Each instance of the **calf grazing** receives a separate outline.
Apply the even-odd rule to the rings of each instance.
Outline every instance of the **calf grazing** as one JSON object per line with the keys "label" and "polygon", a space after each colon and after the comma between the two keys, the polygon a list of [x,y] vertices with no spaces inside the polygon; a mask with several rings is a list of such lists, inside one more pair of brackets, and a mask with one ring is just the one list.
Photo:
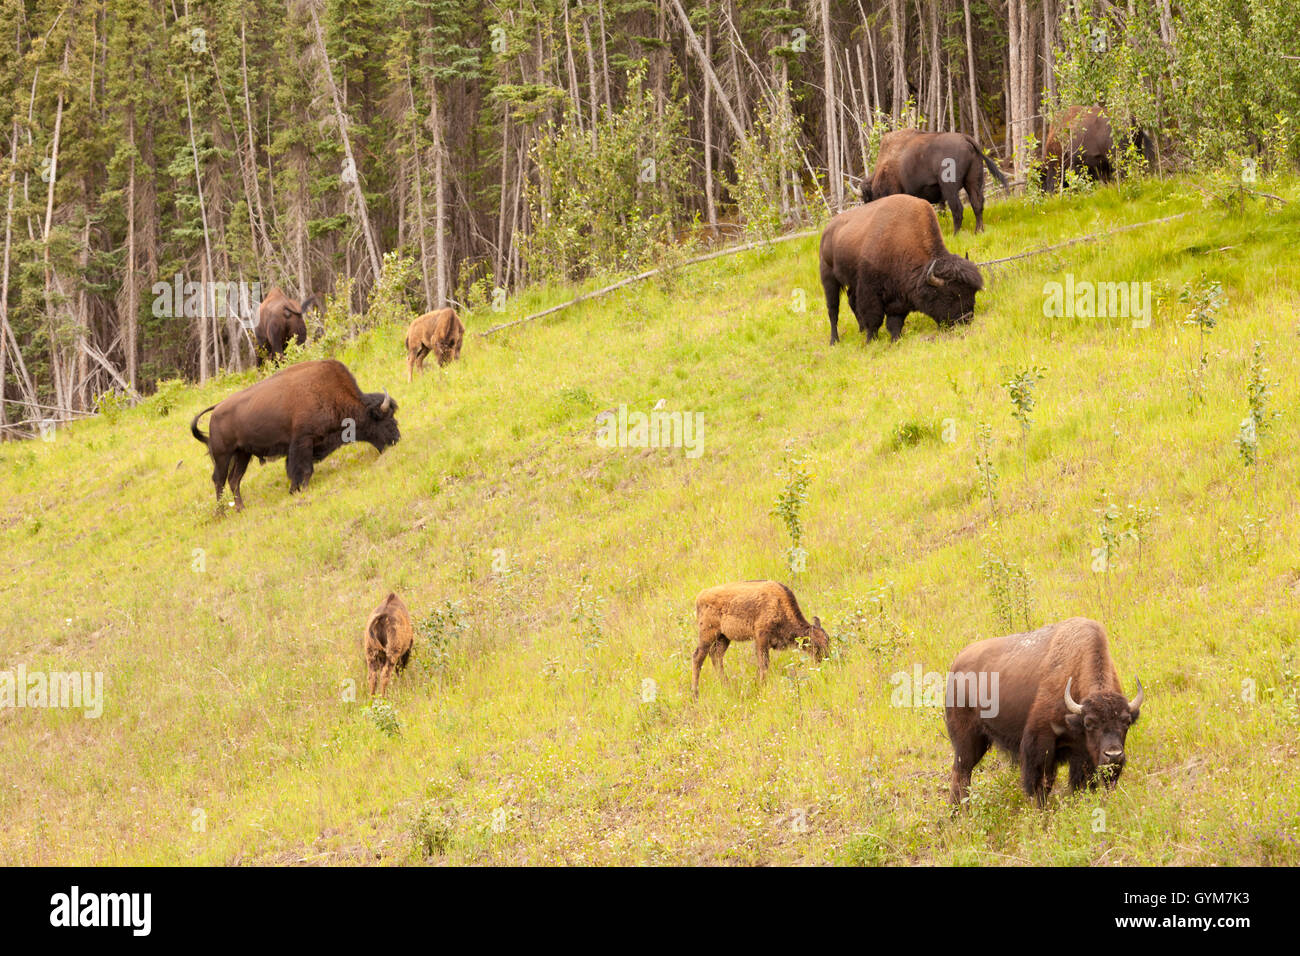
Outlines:
{"label": "calf grazing", "polygon": [[826,656],[829,640],[817,616],[810,625],[802,614],[795,596],[788,587],[773,581],[747,581],[711,587],[700,592],[696,599],[698,645],[693,655],[693,694],[697,698],[700,669],[706,657],[711,657],[720,678],[726,683],[723,657],[731,641],[754,641],[761,677],[766,677],[770,650],[786,649],[798,645],[819,662]]}
{"label": "calf grazing", "polygon": [[[1077,617],[1030,632],[983,640],[967,646],[952,663],[948,679],[945,719],[954,754],[951,781],[951,801],[958,806],[968,797],[972,772],[992,744],[1002,749],[1021,767],[1023,790],[1042,807],[1054,783],[1059,762],[1068,762],[1070,789],[1095,788],[1100,770],[1110,788],[1115,786],[1125,763],[1125,741],[1129,727],[1138,720],[1144,694],[1139,680],[1136,698],[1129,702],[1122,691],[1104,627],[1095,621]],[[998,689],[992,706],[984,710],[971,689],[982,681]]]}
{"label": "calf grazing", "polygon": [[407,666],[413,643],[413,629],[407,606],[391,591],[384,602],[373,612],[368,621],[363,639],[363,651],[367,662],[369,691],[372,696],[383,696],[394,673],[399,673]]}
{"label": "calf grazing", "polygon": [[904,195],[893,195],[844,211],[833,218],[824,230],[819,246],[820,271],[831,329],[831,345],[839,341],[838,324],[841,290],[846,290],[849,303],[867,340],[872,341],[885,321],[892,340],[898,341],[908,312],[916,311],[931,316],[941,328],[973,320],[976,294],[982,287],[982,278],[975,263],[947,252],[933,208],[923,199]]}
{"label": "calf grazing", "polygon": [[459,358],[464,335],[464,325],[454,310],[449,307],[424,314],[411,323],[406,334],[408,383],[412,378],[413,369],[423,370],[424,359],[431,352],[435,353],[439,367]]}

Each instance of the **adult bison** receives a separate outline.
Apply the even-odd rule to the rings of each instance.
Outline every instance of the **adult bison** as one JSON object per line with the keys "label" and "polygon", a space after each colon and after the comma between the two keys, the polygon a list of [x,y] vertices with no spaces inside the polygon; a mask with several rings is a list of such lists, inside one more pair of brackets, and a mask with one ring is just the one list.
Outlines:
{"label": "adult bison", "polygon": [[[1023,790],[1043,806],[1055,780],[1058,763],[1068,762],[1071,790],[1096,786],[1099,769],[1110,787],[1115,785],[1125,763],[1126,733],[1139,716],[1144,694],[1139,680],[1137,695],[1130,701],[1123,694],[1103,626],[1094,621],[1077,617],[1027,633],[988,639],[968,645],[956,658],[949,671],[945,717],[954,755],[951,779],[951,800],[958,806],[968,795],[972,772],[990,746],[998,746],[1020,765]],[[992,703],[978,690],[993,689]]]}
{"label": "adult bison", "polygon": [[894,342],[900,337],[906,315],[913,310],[930,316],[942,327],[973,319],[976,292],[982,289],[982,279],[976,264],[948,252],[942,240],[935,211],[926,200],[911,196],[895,195],[844,211],[833,218],[822,234],[820,245],[820,272],[831,328],[831,345],[838,341],[838,321],[841,289],[846,289],[849,303],[868,342],[874,339],[884,319]]}
{"label": "adult bison", "polygon": [[407,381],[411,382],[413,370],[423,371],[424,358],[431,352],[435,353],[439,367],[459,358],[465,327],[453,308],[444,308],[424,314],[413,321],[408,328],[405,340],[407,351]]}
{"label": "adult bison", "polygon": [[1136,147],[1150,166],[1154,161],[1153,143],[1143,130],[1135,126],[1116,138],[1108,115],[1099,107],[1072,106],[1060,113],[1050,127],[1044,142],[1043,159],[1043,186],[1048,191],[1055,191],[1063,185],[1068,171],[1085,171],[1095,180],[1108,184],[1114,176],[1117,158],[1132,146]]}
{"label": "adult bison", "polygon": [[[320,360],[295,364],[198,413],[191,422],[192,435],[207,446],[214,463],[213,479],[218,503],[227,479],[238,511],[243,509],[240,482],[252,456],[261,462],[285,456],[291,494],[306,487],[315,465],[345,443],[366,441],[382,452],[401,438],[395,415],[397,404],[387,393],[362,393],[348,367],[335,360]],[[199,418],[211,410],[209,436],[198,430]]]}
{"label": "adult bison", "polygon": [[976,233],[983,231],[982,215],[984,204],[984,166],[1005,188],[1007,180],[999,168],[971,136],[955,132],[937,133],[909,129],[890,132],[882,138],[875,169],[867,175],[862,188],[862,197],[865,204],[894,194],[908,194],[935,204],[946,203],[953,214],[954,232],[960,231],[963,218],[963,207],[960,192],[964,188],[976,219]]}
{"label": "adult bison", "polygon": [[300,347],[307,343],[307,331],[303,315],[309,308],[320,305],[315,295],[301,302],[289,298],[278,285],[270,291],[260,305],[258,322],[256,330],[257,362],[259,366],[269,359],[278,362],[283,358],[285,347],[292,338]]}

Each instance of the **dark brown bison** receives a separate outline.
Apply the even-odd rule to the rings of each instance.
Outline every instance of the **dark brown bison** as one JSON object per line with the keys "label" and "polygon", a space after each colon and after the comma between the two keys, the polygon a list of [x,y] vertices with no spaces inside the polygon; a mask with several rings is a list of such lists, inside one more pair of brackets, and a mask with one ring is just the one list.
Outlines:
{"label": "dark brown bison", "polygon": [[984,204],[984,166],[1005,188],[1007,180],[996,164],[969,135],[954,132],[938,133],[910,129],[890,132],[882,138],[875,169],[867,174],[862,187],[862,197],[865,204],[894,194],[907,194],[935,204],[946,203],[953,214],[954,232],[961,230],[963,208],[960,192],[964,188],[976,219],[976,233],[983,230],[982,215]]}
{"label": "dark brown bison", "polygon": [[394,592],[390,592],[386,599],[372,614],[368,620],[363,640],[363,651],[367,662],[369,694],[383,696],[390,680],[395,673],[401,673],[408,663],[413,643],[414,633],[410,616],[405,604]]}
{"label": "dark brown bison", "polygon": [[765,677],[769,664],[769,651],[800,646],[818,662],[826,656],[829,640],[817,616],[811,624],[804,618],[794,594],[788,587],[773,581],[748,581],[711,587],[700,592],[696,599],[698,644],[693,656],[692,692],[697,698],[700,669],[706,657],[711,657],[720,678],[726,683],[723,657],[731,641],[754,641],[761,679]]}
{"label": "dark brown bison", "polygon": [[1043,806],[1055,780],[1058,763],[1068,762],[1071,790],[1096,786],[1098,776],[1104,776],[1107,786],[1114,787],[1125,763],[1126,733],[1139,716],[1144,694],[1139,680],[1137,694],[1131,702],[1123,693],[1110,653],[1106,632],[1100,623],[1084,618],[1074,618],[1027,633],[988,639],[968,645],[954,660],[948,676],[945,720],[954,751],[950,797],[957,806],[968,796],[972,772],[991,745],[1001,748],[1020,766],[1024,792]]}
{"label": "dark brown bison", "polygon": [[[252,456],[261,462],[285,456],[291,494],[306,487],[315,465],[345,443],[366,441],[382,452],[401,438],[395,415],[397,404],[387,393],[362,393],[349,369],[337,360],[318,360],[292,365],[204,410],[194,417],[191,427],[192,435],[207,446],[214,463],[213,481],[219,503],[227,479],[238,511],[243,509],[240,482]],[[199,418],[213,411],[207,437],[198,428]]]}
{"label": "dark brown bison", "polygon": [[1043,186],[1048,192],[1063,187],[1067,170],[1086,171],[1095,180],[1106,184],[1114,177],[1117,157],[1133,145],[1138,149],[1149,165],[1154,162],[1153,144],[1144,131],[1136,127],[1117,137],[1113,135],[1110,119],[1101,108],[1074,106],[1062,111],[1051,125],[1044,142],[1043,157]]}
{"label": "dark brown bison", "polygon": [[820,245],[820,271],[831,328],[831,345],[838,341],[838,320],[841,288],[846,290],[849,303],[868,342],[873,340],[885,319],[893,341],[900,337],[906,315],[913,310],[931,316],[941,327],[968,322],[973,318],[976,292],[982,288],[982,279],[976,264],[948,252],[943,242],[934,210],[925,200],[913,196],[895,195],[844,211],[833,218],[822,234]]}
{"label": "dark brown bison", "polygon": [[444,308],[423,314],[411,323],[406,334],[408,382],[411,381],[413,370],[423,370],[424,359],[431,352],[435,353],[439,367],[459,358],[465,327],[454,309]]}
{"label": "dark brown bison", "polygon": [[259,366],[268,359],[278,362],[283,358],[285,347],[292,338],[300,347],[307,343],[307,331],[303,315],[310,308],[318,305],[318,298],[313,295],[301,303],[291,299],[277,286],[268,293],[259,307],[259,318],[256,330],[257,362]]}

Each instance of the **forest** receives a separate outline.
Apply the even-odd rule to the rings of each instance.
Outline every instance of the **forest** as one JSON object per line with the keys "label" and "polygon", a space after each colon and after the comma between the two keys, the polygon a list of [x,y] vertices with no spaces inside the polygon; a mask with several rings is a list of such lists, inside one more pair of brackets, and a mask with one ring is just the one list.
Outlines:
{"label": "forest", "polygon": [[495,312],[527,285],[626,273],[689,249],[814,225],[851,202],[883,132],[902,127],[970,132],[995,155],[1017,190],[1031,189],[1046,125],[1064,105],[1095,104],[1151,133],[1158,173],[1241,169],[1243,177],[1293,168],[1300,156],[1300,9],[1290,0],[812,0],[525,0],[519,4],[453,0],[3,0],[0,10],[0,71],[9,94],[0,107],[0,170],[5,203],[0,292],[0,436],[32,436],[37,420],[65,421],[141,398],[169,378],[200,381],[253,363],[250,317],[271,287],[327,296],[312,333],[353,334],[369,326],[377,294],[416,313],[445,305]]}

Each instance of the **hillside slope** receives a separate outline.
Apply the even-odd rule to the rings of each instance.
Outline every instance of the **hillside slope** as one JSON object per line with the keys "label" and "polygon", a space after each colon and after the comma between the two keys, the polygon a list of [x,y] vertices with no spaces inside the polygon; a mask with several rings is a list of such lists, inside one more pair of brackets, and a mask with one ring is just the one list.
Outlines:
{"label": "hillside slope", "polygon": [[[1226,213],[1178,182],[1026,206],[1018,200],[990,207],[983,235],[944,233],[951,249],[984,261],[1114,226],[1194,210],[1188,217],[990,269],[973,326],[948,334],[914,314],[898,344],[864,344],[850,316],[830,348],[813,238],[702,264],[484,340],[473,332],[571,296],[572,290],[536,291],[501,315],[470,315],[462,361],[405,384],[400,329],[371,332],[340,354],[366,390],[388,386],[398,403],[403,440],[387,453],[347,447],[319,465],[307,493],[289,497],[282,461],[249,468],[243,513],[215,512],[207,453],[188,433],[190,416],[253,380],[254,373],[219,381],[59,432],[55,440],[0,446],[0,668],[104,673],[103,716],[60,710],[0,709],[0,863],[808,863],[1300,863],[1300,793],[1295,786],[1300,582],[1297,437],[1300,207]],[[1106,624],[1126,691],[1140,675],[1148,696],[1118,791],[1061,798],[1046,815],[1028,805],[1005,758],[989,756],[976,772],[972,815],[948,819],[949,752],[940,707],[891,706],[896,672],[943,671],[965,643],[1001,632],[994,558],[1028,570],[1028,600],[1001,603],[1033,626],[1081,614]],[[706,664],[698,703],[688,687],[695,593],[709,584],[760,576],[786,580],[831,634],[835,654],[818,668],[798,653],[777,654],[768,684],[758,685],[749,646],[730,648],[728,692]],[[394,588],[422,623],[411,667],[390,692],[391,707],[367,707],[360,642],[365,617]],[[1044,282],[1150,281],[1157,301],[1152,321],[1044,317]],[[662,407],[703,415],[702,452],[598,446],[595,416],[607,408],[646,412]],[[1264,340],[1276,420],[1260,441],[1262,466],[1252,475],[1235,447],[1255,340]],[[802,514],[807,570],[793,579],[783,563],[788,537],[773,508],[788,447],[813,473]],[[1200,344],[1177,294],[1202,272],[1223,282],[1227,301],[1207,342],[1202,405],[1188,399]],[[1000,384],[1030,366],[1044,367],[1027,439]],[[1119,529],[1138,506],[1154,512],[1139,541],[1123,538],[1107,572],[1093,572],[1102,523]],[[978,423],[990,424],[996,516],[976,467]]]}

